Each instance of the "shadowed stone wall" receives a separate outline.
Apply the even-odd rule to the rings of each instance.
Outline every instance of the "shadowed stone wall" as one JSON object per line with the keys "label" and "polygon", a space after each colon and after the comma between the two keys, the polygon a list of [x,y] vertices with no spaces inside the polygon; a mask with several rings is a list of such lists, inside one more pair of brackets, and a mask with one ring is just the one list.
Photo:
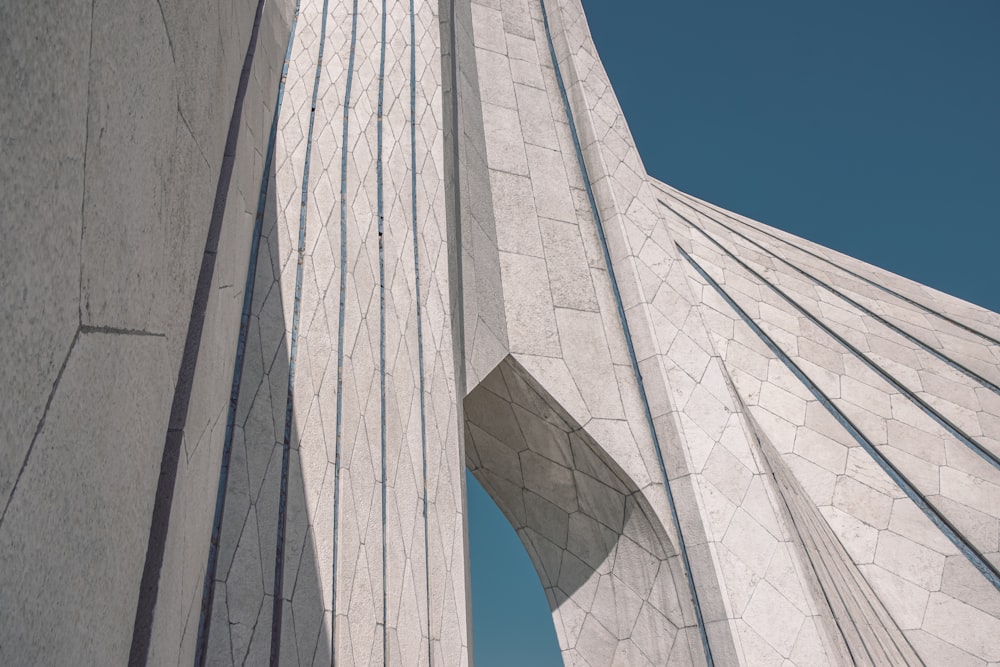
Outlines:
{"label": "shadowed stone wall", "polygon": [[[257,1],[215,3],[146,0],[127,2],[88,1],[59,4],[9,2],[0,7],[0,79],[9,95],[0,107],[0,215],[6,239],[0,263],[0,340],[4,341],[0,403],[0,660],[8,664],[122,664],[128,660],[165,444],[176,452],[177,472],[165,489],[173,492],[167,550],[161,550],[162,574],[151,658],[158,663],[193,653],[242,292],[262,162],[292,9],[291,2],[267,2],[254,32]],[[182,368],[193,311],[201,322],[190,347],[197,352],[197,367]],[[255,49],[234,121],[231,117],[250,43]],[[172,410],[179,376],[188,380],[187,410]],[[201,268],[206,259],[215,266],[209,275]]]}

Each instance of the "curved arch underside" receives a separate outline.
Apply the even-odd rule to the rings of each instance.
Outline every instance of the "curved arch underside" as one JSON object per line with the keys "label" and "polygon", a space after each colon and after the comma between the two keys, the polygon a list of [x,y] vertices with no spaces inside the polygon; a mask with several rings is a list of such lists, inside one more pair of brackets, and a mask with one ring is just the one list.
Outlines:
{"label": "curved arch underside", "polygon": [[506,358],[464,399],[467,465],[514,527],[533,562],[549,602],[566,664],[610,664],[622,659],[627,664],[690,664],[689,631],[695,631],[690,599],[677,594],[686,585],[676,549],[635,483],[511,355]]}

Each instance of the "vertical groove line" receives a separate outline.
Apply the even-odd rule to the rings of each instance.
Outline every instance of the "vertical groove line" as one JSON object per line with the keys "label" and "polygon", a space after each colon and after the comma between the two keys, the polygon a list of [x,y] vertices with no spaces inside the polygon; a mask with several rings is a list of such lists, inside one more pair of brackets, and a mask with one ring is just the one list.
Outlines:
{"label": "vertical groove line", "polygon": [[[791,486],[785,477],[783,462],[779,461],[781,468],[777,467],[768,452],[774,448],[768,440],[766,446],[760,435],[760,429],[744,400],[740,395],[727,371],[725,375],[726,385],[736,400],[751,434],[767,466],[767,471],[771,476],[777,488],[778,494],[794,533],[798,539],[806,559],[838,631],[851,658],[852,664],[857,664],[851,645],[837,611],[823,581],[832,577],[823,557],[822,552],[816,541],[821,536],[812,534],[807,513],[792,509],[788,496],[799,497],[798,490]],[[835,582],[829,581],[840,607],[845,611],[848,607],[840,590]],[[847,618],[858,637],[861,637],[853,617],[847,613]],[[859,641],[869,658],[869,662],[873,662],[868,648],[863,641]],[[825,576],[821,575],[821,570],[825,572]],[[800,530],[800,523],[805,527]],[[796,502],[797,509],[800,503]]]}
{"label": "vertical groove line", "polygon": [[[908,648],[911,653],[914,650],[907,644],[903,647],[896,641],[896,637],[890,633],[890,645],[887,645],[885,638],[882,633],[873,633],[872,628],[867,625],[862,626],[855,622],[853,616],[848,614],[851,626],[859,638],[858,641],[864,650],[869,661],[878,664],[880,660],[884,662],[890,659],[888,656],[892,655],[892,648],[900,655],[906,654]],[[828,543],[831,538],[839,545],[837,538],[833,537],[829,534],[829,527],[816,524],[815,519],[806,514],[798,519],[804,521],[808,531],[812,525],[812,530],[817,531],[817,539],[826,540]],[[843,564],[840,559],[836,559],[835,564],[832,570],[827,569],[828,577],[834,571],[849,585],[852,580],[856,586],[861,585],[857,580],[857,569],[851,570],[845,574]],[[727,377],[727,382],[740,404],[741,408],[751,423],[755,423],[746,405],[743,400],[739,395],[731,381]],[[855,589],[849,588],[847,595],[850,597],[852,606],[859,609],[862,601],[855,593]],[[869,604],[868,609],[879,621],[885,623],[879,612],[879,605]],[[763,448],[761,450],[768,461],[773,477],[778,480],[778,476],[775,472],[775,467],[771,463],[771,458]],[[783,484],[786,489],[791,489],[790,483],[786,478],[786,473],[782,473],[782,481],[778,482],[779,487]],[[836,583],[830,582],[836,592],[838,598],[843,605],[844,598]],[[871,651],[875,650],[876,646],[883,649],[885,656],[873,656]],[[761,441],[758,433],[760,429],[754,424],[753,430],[759,446]],[[863,637],[867,633],[871,633],[875,640],[869,647],[869,642]],[[665,206],[676,214],[680,215],[671,207],[663,202],[658,200],[661,205]],[[705,215],[728,230],[728,227],[705,213]],[[794,528],[797,534],[802,538],[803,534],[796,525]],[[788,501],[783,496],[782,500],[786,508],[790,508]],[[838,621],[837,623],[842,635],[846,637]],[[830,599],[824,590],[824,595],[829,603]],[[812,562],[812,556],[807,553],[807,558]],[[822,564],[823,559],[822,555],[818,555]],[[693,206],[687,205],[693,210],[697,210]],[[729,230],[738,235],[740,233],[733,230]],[[848,651],[851,652],[850,647],[848,643]],[[861,612],[867,617],[866,612]],[[824,563],[823,567],[828,568]],[[767,250],[762,246],[762,250]],[[890,622],[894,625],[894,620]],[[845,610],[849,607],[845,606]]]}
{"label": "vertical groove line", "polygon": [[200,350],[228,196],[237,154],[243,109],[256,50],[265,0],[258,0],[250,36],[244,58],[232,110],[209,223],[191,308],[177,379],[174,389],[154,497],[143,568],[140,581],[129,654],[129,665],[145,664],[148,659],[163,563],[165,555],[178,469]]}
{"label": "vertical groove line", "polygon": [[868,439],[814,382],[798,366],[736,302],[680,245],[676,245],[677,249],[706,282],[717,292],[743,321],[827,410],[924,514],[993,586],[1000,590],[1000,574],[964,536],[923,495]]}
{"label": "vertical groove line", "polygon": [[1000,457],[987,449],[917,395],[855,346],[816,317],[807,309],[736,256],[710,235],[678,212],[673,211],[679,218],[702,235],[748,273],[775,293],[816,326],[842,346],[866,366],[916,405],[927,415],[969,449],[995,468],[1000,469]]}
{"label": "vertical groove line", "polygon": [[[451,353],[456,401],[457,443],[459,450],[459,465],[465,465],[464,434],[462,427],[464,416],[463,398],[466,394],[465,321],[463,267],[462,186],[461,159],[462,155],[458,65],[457,10],[456,0],[440,0],[438,5],[441,34],[442,95],[442,127],[445,177],[443,181],[446,204],[446,235],[449,310],[448,319],[452,345]],[[469,593],[471,589],[468,544],[468,519],[465,495],[464,472],[460,470],[460,483],[462,487],[462,507],[458,515],[462,523],[464,591],[464,606],[466,629],[463,645],[466,655],[471,656],[473,651],[471,608]],[[447,22],[441,20],[441,12],[446,9]],[[439,618],[443,620],[444,610],[442,605]],[[429,650],[433,653],[433,637]]]}
{"label": "vertical groove line", "polygon": [[[703,202],[735,222],[760,232],[793,248],[811,256],[869,285],[885,292],[899,299],[947,322],[954,326],[979,337],[995,345],[1000,346],[1000,340],[996,339],[917,301],[890,288],[836,263],[831,260],[766,230],[757,227],[735,217],[720,207]],[[685,193],[675,191],[688,199],[696,199]]]}
{"label": "vertical groove line", "polygon": [[[874,319],[904,338],[917,345],[936,358],[977,382],[996,394],[1000,395],[1000,387],[931,346],[912,334],[904,330],[809,272],[777,254],[777,253],[710,215],[702,214],[711,221],[753,245],[763,252],[786,265],[790,268],[836,296],[861,312]],[[669,205],[662,201],[658,200],[660,204],[679,216],[684,217]],[[684,204],[700,214],[697,208],[688,204]]]}
{"label": "vertical groove line", "polygon": [[[831,601],[831,597],[823,583],[824,578],[832,579],[829,570],[821,559],[818,566],[816,560],[820,559],[819,554],[815,560],[811,550],[820,550],[814,539],[810,536],[808,543],[795,518],[795,514],[792,510],[780,483],[778,482],[779,496],[790,520],[793,530],[801,545],[810,569],[814,576],[828,608],[830,609],[833,622],[853,663],[857,664],[858,660],[855,656],[846,632],[836,609]],[[847,608],[842,595],[835,583],[831,581],[830,584],[842,610]],[[853,618],[849,614],[847,620],[855,629],[855,633],[860,636]],[[862,646],[871,662],[871,656],[865,643],[861,641]],[[820,566],[826,573],[826,577],[820,577]],[[805,520],[800,517],[799,521]]]}
{"label": "vertical groove line", "polygon": [[424,532],[425,580],[428,666],[432,665],[431,647],[430,590],[429,558],[427,467],[427,449],[425,407],[425,379],[422,328],[422,310],[420,284],[419,253],[419,237],[417,217],[417,183],[416,126],[416,62],[415,17],[414,0],[410,0],[409,6],[410,16],[410,108],[411,174],[411,205],[415,296],[416,310],[420,413],[420,427],[422,462],[422,475],[423,493],[422,504]]}
{"label": "vertical groove line", "polygon": [[194,665],[204,666],[206,660],[214,594],[215,575],[217,568],[234,429],[242,376],[254,292],[260,240],[270,184],[270,172],[272,168],[281,108],[286,85],[288,70],[298,22],[301,0],[297,0],[290,27],[290,31],[280,77],[262,174],[248,264],[234,367],[231,386],[216,502],[205,574]]}
{"label": "vertical groove line", "polygon": [[553,42],[544,0],[539,0],[548,45],[556,80],[560,91],[583,182],[597,230],[611,286],[615,297],[618,314],[649,431],[655,450],[673,523],[677,533],[678,545],[684,567],[707,665],[712,667],[714,662],[699,599],[683,534],[664,460],[632,339],[600,214],[592,188],[566,89],[560,70]]}
{"label": "vertical groove line", "polygon": [[337,597],[339,508],[341,452],[342,438],[344,345],[347,268],[347,193],[348,171],[349,117],[356,50],[358,0],[353,0],[351,37],[343,111],[343,120],[341,150],[340,219],[340,256],[338,321],[336,415],[334,471],[334,493],[332,539],[331,644],[331,667],[336,666]]}
{"label": "vertical groove line", "polygon": [[384,81],[385,68],[387,8],[385,0],[381,2],[381,33],[380,60],[378,80],[377,133],[377,160],[376,165],[377,187],[377,207],[379,274],[379,323],[380,399],[381,488],[382,540],[382,625],[383,664],[388,664],[387,595],[387,501],[386,382],[385,353],[386,342],[385,319],[385,278],[384,207],[383,154],[384,147],[383,126]]}
{"label": "vertical groove line", "polygon": [[310,162],[315,118],[325,45],[329,0],[324,0],[323,5],[319,45],[307,135],[301,190],[296,275],[290,345],[284,428],[282,444],[282,461],[277,523],[274,571],[270,663],[273,667],[279,665],[282,627],[285,532],[287,517],[287,502],[291,441],[291,432],[294,415],[294,389],[297,354],[298,332],[301,314],[302,289],[306,241]]}

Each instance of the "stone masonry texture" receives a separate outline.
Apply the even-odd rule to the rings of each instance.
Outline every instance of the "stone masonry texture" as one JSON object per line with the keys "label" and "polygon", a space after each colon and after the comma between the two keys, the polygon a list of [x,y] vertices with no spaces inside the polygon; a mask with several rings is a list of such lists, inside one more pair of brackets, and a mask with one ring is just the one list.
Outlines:
{"label": "stone masonry texture", "polygon": [[72,0],[53,7],[14,0],[0,4],[0,216],[5,241],[0,251],[0,663],[12,665],[468,665],[472,661],[464,471],[470,469],[514,526],[538,572],[566,665],[1000,665],[1000,316],[685,194],[647,174],[590,35],[580,0]]}

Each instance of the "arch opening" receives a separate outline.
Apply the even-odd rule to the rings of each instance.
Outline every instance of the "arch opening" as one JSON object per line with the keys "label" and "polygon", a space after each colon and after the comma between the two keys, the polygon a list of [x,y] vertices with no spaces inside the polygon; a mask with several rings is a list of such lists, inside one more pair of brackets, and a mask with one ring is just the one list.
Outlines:
{"label": "arch opening", "polygon": [[499,508],[471,473],[466,471],[469,531],[469,557],[474,664],[478,667],[505,667],[509,665],[521,665],[525,667],[552,667],[562,664],[562,655],[546,596],[534,571],[534,566],[520,539]]}
{"label": "arch opening", "polygon": [[610,664],[623,659],[628,665],[690,663],[693,619],[690,601],[679,598],[685,582],[676,550],[642,492],[596,441],[569,415],[512,356],[505,358],[465,399],[465,434],[467,466],[516,531],[533,564],[546,595],[565,664]]}

